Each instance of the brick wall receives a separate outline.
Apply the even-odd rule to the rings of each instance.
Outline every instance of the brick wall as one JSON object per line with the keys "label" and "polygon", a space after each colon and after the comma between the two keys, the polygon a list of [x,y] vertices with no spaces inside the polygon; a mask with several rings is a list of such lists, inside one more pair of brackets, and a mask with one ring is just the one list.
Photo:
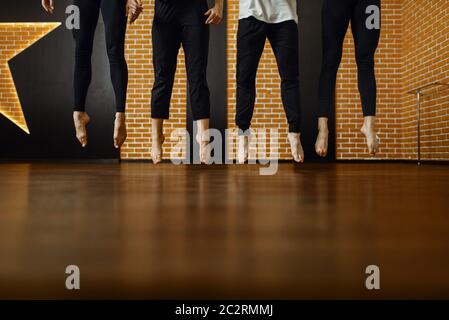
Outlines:
{"label": "brick wall", "polygon": [[[417,154],[416,105],[416,97],[406,93],[414,88],[436,81],[449,82],[449,42],[448,38],[449,28],[447,21],[449,14],[449,2],[445,0],[382,0],[382,35],[376,58],[376,74],[378,82],[378,113],[381,148],[377,159],[416,159]],[[344,56],[338,77],[336,109],[337,119],[337,158],[342,159],[355,159],[366,158],[366,149],[363,138],[358,131],[362,122],[362,117],[359,98],[352,36],[349,31],[345,43]],[[424,159],[449,159],[449,88],[427,89],[429,95],[423,96],[422,145],[422,155]]]}
{"label": "brick wall", "polygon": [[[128,134],[128,139],[121,151],[121,155],[122,159],[150,159],[151,137],[151,90],[154,77],[152,59],[151,28],[154,11],[154,0],[142,0],[145,10],[141,16],[134,25],[130,26],[127,35],[126,51],[129,70],[128,105],[127,104]],[[170,113],[170,120],[165,122],[164,131],[166,138],[164,145],[164,157],[169,158],[169,153],[177,141],[171,139],[170,134],[176,129],[185,129],[186,125],[187,83],[183,53],[181,48],[178,60],[178,65],[172,99]],[[174,155],[174,157],[182,157],[185,151],[178,155]]]}
{"label": "brick wall", "polygon": [[21,106],[9,67],[8,61],[40,39],[60,25],[59,23],[0,23],[0,114],[2,114],[13,122],[23,130],[28,133],[28,128],[22,110]]}
{"label": "brick wall", "polygon": [[[386,159],[416,159],[416,108],[415,97],[406,93],[416,87],[436,81],[449,82],[449,27],[447,21],[449,14],[449,2],[445,0],[382,0],[382,28],[381,39],[376,58],[376,72],[378,83],[378,111],[381,151],[377,158]],[[150,113],[151,85],[153,81],[151,30],[153,11],[153,1],[144,0],[145,12],[135,25],[130,26],[127,37],[127,57],[130,73],[128,104],[129,138],[120,155],[125,159],[149,159],[151,146]],[[365,142],[359,131],[362,121],[362,116],[357,85],[357,76],[352,37],[349,29],[345,42],[344,54],[338,77],[336,98],[337,130],[337,158],[342,159],[366,158]],[[280,96],[278,71],[272,50],[267,42],[257,78],[258,97],[254,118],[254,128],[276,128],[281,134],[280,158],[291,158],[286,139],[287,126]],[[423,98],[422,121],[422,154],[424,159],[449,159],[449,89],[442,87],[427,90]],[[11,24],[0,24],[0,39],[3,45],[0,49],[0,57],[13,56],[55,28],[58,24]],[[238,21],[238,0],[228,0],[228,120],[230,128],[234,128],[236,88],[235,78],[236,54],[236,37]],[[186,128],[186,79],[183,54],[181,49],[171,109],[171,120],[166,122],[165,131],[168,139],[171,131]],[[6,64],[0,64],[0,93],[2,100],[0,111],[23,129],[27,129],[9,72]],[[173,147],[175,142],[169,139],[165,145],[165,155]]]}
{"label": "brick wall", "polygon": [[[376,57],[376,74],[378,82],[378,113],[381,148],[378,159],[404,159],[416,157],[416,117],[414,97],[405,93],[416,86],[438,80],[449,82],[448,17],[449,4],[448,0],[382,0],[382,30],[380,43]],[[135,25],[129,28],[127,43],[127,55],[130,71],[128,115],[129,123],[129,139],[122,151],[122,159],[150,159],[151,134],[150,129],[150,92],[153,79],[151,48],[151,26],[153,11],[153,1],[144,0],[145,12]],[[342,159],[366,159],[365,141],[359,131],[363,120],[357,86],[357,72],[354,55],[352,36],[349,29],[345,42],[344,54],[338,77],[336,98],[337,132],[337,158]],[[280,158],[290,159],[290,155],[286,135],[288,130],[280,96],[279,77],[273,53],[267,41],[257,78],[258,97],[254,117],[254,128],[276,128],[281,134]],[[423,158],[444,159],[449,158],[449,89],[430,90],[431,95],[424,97],[423,110]],[[230,128],[234,128],[236,96],[235,70],[236,64],[236,37],[238,22],[238,0],[228,0],[228,122]],[[165,126],[166,135],[176,128],[186,128],[186,80],[183,59],[181,54],[173,97],[171,112],[172,116]],[[167,141],[165,152],[174,142]]]}
{"label": "brick wall", "polygon": [[[449,0],[422,0],[418,1],[404,0],[402,5],[403,39],[402,43],[403,71],[402,77],[403,93],[424,85],[437,81],[449,82]],[[449,159],[449,88],[438,87],[429,89],[424,92],[422,107],[422,129],[421,133],[422,141],[422,159]],[[416,97],[404,94],[402,98],[401,122],[403,135],[402,142],[404,158],[415,158],[417,150],[416,111]]]}

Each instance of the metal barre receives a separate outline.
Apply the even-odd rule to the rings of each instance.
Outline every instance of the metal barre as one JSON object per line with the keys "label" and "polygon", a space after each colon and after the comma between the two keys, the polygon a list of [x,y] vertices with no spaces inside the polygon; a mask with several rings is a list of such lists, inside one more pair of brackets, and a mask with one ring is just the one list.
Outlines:
{"label": "metal barre", "polygon": [[423,94],[422,91],[429,88],[437,86],[442,86],[449,87],[449,84],[441,82],[434,82],[427,85],[423,86],[422,86],[411,91],[407,92],[407,94],[412,94],[417,96],[417,128],[418,150],[418,165],[422,164],[421,163],[421,103]]}

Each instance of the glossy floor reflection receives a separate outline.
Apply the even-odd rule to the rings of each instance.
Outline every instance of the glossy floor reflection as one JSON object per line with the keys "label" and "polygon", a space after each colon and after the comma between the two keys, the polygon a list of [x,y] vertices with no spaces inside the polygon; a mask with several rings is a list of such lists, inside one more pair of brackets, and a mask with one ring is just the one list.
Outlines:
{"label": "glossy floor reflection", "polygon": [[[157,166],[141,163],[107,164],[37,164],[0,164],[0,298],[365,298],[449,298],[449,166],[426,165],[419,167],[412,164],[307,164],[303,166],[282,163],[276,176],[259,176],[258,166],[176,166],[165,164]],[[65,266],[76,264],[81,268],[81,291],[70,292],[65,289]],[[381,268],[381,291],[370,292],[365,289],[365,266],[376,264]]]}

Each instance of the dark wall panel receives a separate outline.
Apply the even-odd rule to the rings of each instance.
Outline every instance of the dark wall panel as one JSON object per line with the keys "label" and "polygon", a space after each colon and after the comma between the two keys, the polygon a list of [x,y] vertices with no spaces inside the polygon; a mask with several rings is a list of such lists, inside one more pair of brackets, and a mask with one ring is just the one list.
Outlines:
{"label": "dark wall panel", "polygon": [[318,86],[321,68],[322,49],[321,26],[321,16],[322,0],[298,0],[300,40],[300,68],[302,115],[302,140],[304,147],[306,160],[309,162],[323,162],[335,160],[335,113],[331,114],[329,120],[329,130],[330,128],[328,157],[325,160],[317,156],[314,148],[317,132],[317,108]]}
{"label": "dark wall panel", "polygon": [[32,0],[22,0],[20,1],[2,1],[0,13],[0,22],[63,22],[61,26],[10,61],[10,66],[31,135],[26,134],[0,114],[0,142],[2,146],[0,153],[0,159],[38,158],[47,159],[99,159],[118,159],[119,154],[113,147],[112,139],[115,108],[112,88],[109,78],[109,67],[105,48],[104,29],[101,18],[98,25],[93,58],[93,79],[88,98],[87,110],[92,118],[89,128],[89,145],[84,151],[79,145],[75,137],[72,121],[72,100],[73,44],[71,31],[65,28],[64,24],[66,17],[65,10],[72,0],[58,0],[56,4],[56,12],[53,16],[45,13],[40,6],[40,1]]}

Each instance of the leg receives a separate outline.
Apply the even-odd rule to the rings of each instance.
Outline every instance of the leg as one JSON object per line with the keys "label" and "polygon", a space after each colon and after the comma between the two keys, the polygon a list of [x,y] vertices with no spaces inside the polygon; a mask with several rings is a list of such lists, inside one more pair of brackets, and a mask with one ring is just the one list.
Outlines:
{"label": "leg", "polygon": [[268,36],[275,55],[281,79],[281,92],[283,104],[289,125],[289,131],[295,133],[300,133],[300,97],[299,74],[299,40],[298,25],[292,20],[286,22],[270,25]]}
{"label": "leg", "polygon": [[245,163],[248,158],[249,138],[247,134],[241,134],[246,132],[250,127],[253,114],[256,96],[256,78],[259,62],[263,52],[267,35],[267,25],[253,18],[247,18],[239,21],[237,41],[237,99],[236,124],[239,128],[238,149],[238,163]]}
{"label": "leg", "polygon": [[125,58],[125,40],[127,23],[126,12],[126,0],[116,0],[114,1],[102,0],[102,4],[101,9],[103,18],[105,25],[106,42],[107,46],[107,52],[110,64],[110,71],[112,84],[115,92],[116,100],[116,111],[124,114],[126,106],[126,100],[128,80],[128,70]]}
{"label": "leg", "polygon": [[237,104],[236,123],[239,129],[244,132],[250,128],[256,96],[256,77],[260,59],[264,50],[267,34],[267,28],[266,24],[253,18],[247,18],[239,21],[237,40]]}
{"label": "leg", "polygon": [[156,164],[162,162],[162,146],[165,140],[165,138],[163,134],[163,125],[164,119],[159,119],[153,118],[152,121],[152,150],[151,154],[153,163]]}
{"label": "leg", "polygon": [[152,29],[153,57],[154,75],[155,77],[152,92],[151,108],[152,110],[152,118],[157,119],[169,119],[169,110],[173,87],[177,64],[177,58],[181,42],[180,29],[175,23],[170,24],[161,21],[155,16]]}
{"label": "leg", "polygon": [[336,77],[342,56],[344,38],[348,28],[352,12],[351,10],[350,1],[344,0],[345,1],[324,0],[322,12],[322,40],[323,50],[322,67],[319,85],[318,116],[319,120],[319,132],[315,146],[317,154],[323,157],[327,155],[328,141],[328,130],[327,121],[330,111],[334,108],[335,96]]}
{"label": "leg", "polygon": [[156,17],[154,19],[152,32],[153,36],[153,61],[155,78],[152,93],[151,107],[152,111],[152,151],[151,151],[153,162],[156,164],[162,161],[162,145],[165,139],[163,135],[163,120],[169,118],[169,109],[173,86],[177,63],[177,58],[180,45],[180,28],[174,23],[167,23]]}
{"label": "leg", "polygon": [[205,25],[203,21],[199,23],[190,24],[183,27],[182,38],[182,42],[185,54],[185,59],[189,89],[190,102],[194,120],[198,125],[198,133],[196,139],[200,147],[200,159],[202,163],[207,163],[210,156],[207,151],[210,140],[208,135],[210,112],[210,94],[207,79],[208,47],[209,49],[209,27]]}
{"label": "leg", "polygon": [[[355,44],[356,58],[358,69],[358,82],[361,99],[364,118],[364,124],[361,131],[366,137],[368,147],[370,155],[375,155],[378,149],[379,140],[376,133],[375,123],[376,107],[377,92],[375,74],[375,64],[374,59],[380,36],[380,21],[371,25],[367,23],[367,20],[372,23],[371,18],[380,20],[380,9],[381,7],[380,0],[360,0],[354,8],[352,19],[352,28]],[[374,6],[374,11],[371,10],[370,6]]]}
{"label": "leg", "polygon": [[126,105],[128,78],[128,70],[125,58],[125,41],[127,21],[126,12],[126,0],[120,0],[114,1],[102,0],[101,9],[105,25],[105,29],[107,49],[108,56],[110,64],[110,71],[111,79],[115,94],[116,100],[116,114],[114,134],[114,146],[119,149],[125,141],[127,136],[125,111]]}
{"label": "leg", "polygon": [[92,74],[91,57],[96,26],[98,21],[100,6],[100,0],[75,0],[74,4],[80,8],[80,29],[73,29],[73,35],[75,44],[74,93],[75,102],[74,109],[74,123],[77,137],[83,147],[87,146],[87,134],[86,127],[90,120],[85,110],[85,104],[88,90],[91,80]]}
{"label": "leg", "polygon": [[304,153],[300,139],[300,97],[299,74],[299,37],[297,24],[293,21],[287,21],[279,24],[270,25],[268,35],[272,47],[276,58],[281,80],[281,91],[283,103],[289,125],[289,133],[288,137],[291,145],[291,150],[294,161],[299,162],[304,162]]}
{"label": "leg", "polygon": [[204,164],[209,164],[211,155],[210,144],[210,133],[209,135],[210,119],[208,118],[204,118],[206,119],[201,119],[196,121],[197,125],[197,133],[196,140],[200,147],[199,154],[201,163]]}
{"label": "leg", "polygon": [[207,69],[209,49],[209,27],[203,24],[198,25],[189,25],[183,27],[182,36],[182,43],[185,54],[185,61],[189,86],[189,93],[191,106],[194,120],[209,119],[210,117],[210,94],[207,79]]}
{"label": "leg", "polygon": [[375,54],[379,41],[380,33],[380,29],[367,29],[366,22],[370,14],[365,12],[370,5],[376,5],[380,9],[380,0],[360,0],[354,9],[352,20],[352,30],[355,44],[356,58],[358,69],[358,82],[362,103],[364,117],[376,115],[376,83],[374,65],[375,64],[374,60]]}

